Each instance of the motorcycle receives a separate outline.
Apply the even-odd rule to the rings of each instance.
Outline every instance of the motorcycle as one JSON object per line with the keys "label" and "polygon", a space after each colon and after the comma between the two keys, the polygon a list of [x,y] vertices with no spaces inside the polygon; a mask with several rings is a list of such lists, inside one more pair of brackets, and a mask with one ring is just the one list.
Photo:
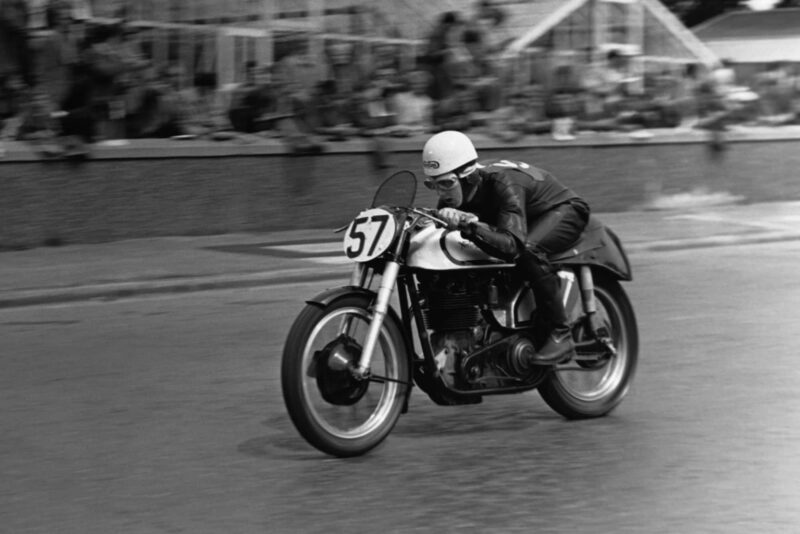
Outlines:
{"label": "motorcycle", "polygon": [[570,249],[549,258],[559,274],[562,298],[569,317],[576,349],[574,358],[565,364],[528,366],[525,358],[545,342],[547,318],[538,313],[530,285],[516,265],[488,255],[436,216],[436,210],[414,207],[418,180],[411,171],[401,171],[388,178],[378,189],[370,208],[358,214],[344,230],[343,252],[355,265],[348,285],[325,291],[309,299],[289,331],[282,356],[281,381],[285,405],[296,430],[314,447],[336,457],[360,456],[380,444],[393,429],[401,414],[407,413],[413,385],[417,385],[436,405],[480,404],[484,396],[517,393],[536,389],[548,406],[569,420],[606,416],[624,399],[630,387],[638,361],[638,333],[635,312],[620,282],[632,280],[631,266],[618,237],[592,215],[580,239]]}

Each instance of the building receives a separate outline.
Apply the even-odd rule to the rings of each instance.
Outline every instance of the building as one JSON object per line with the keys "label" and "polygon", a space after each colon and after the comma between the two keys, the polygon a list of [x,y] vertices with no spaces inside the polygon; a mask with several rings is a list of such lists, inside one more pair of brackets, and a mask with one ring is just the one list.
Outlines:
{"label": "building", "polygon": [[800,63],[800,7],[762,11],[737,11],[724,14],[693,28],[693,33],[721,58],[733,63],[739,80],[746,83],[752,80],[755,75],[776,62]]}
{"label": "building", "polygon": [[[413,61],[441,16],[452,10],[467,18],[475,16],[479,0],[275,0],[239,0],[222,2],[213,0],[96,0],[91,3],[95,17],[122,17],[143,29],[142,38],[152,41],[153,56],[163,61],[182,61],[206,70],[212,68],[218,71],[223,82],[237,80],[240,65],[249,59],[268,64],[288,51],[300,51],[312,57],[321,57],[326,42],[335,41],[364,41],[393,44],[409,61]],[[503,35],[508,57],[567,57],[580,63],[602,58],[612,48],[637,58],[637,63],[697,63],[712,66],[718,57],[657,0],[492,0],[491,5],[505,14],[502,24],[493,30]]]}

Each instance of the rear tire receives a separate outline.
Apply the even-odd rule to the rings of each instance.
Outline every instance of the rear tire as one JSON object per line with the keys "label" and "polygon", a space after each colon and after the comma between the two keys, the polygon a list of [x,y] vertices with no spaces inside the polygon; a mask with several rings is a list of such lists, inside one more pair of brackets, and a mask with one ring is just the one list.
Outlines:
{"label": "rear tire", "polygon": [[281,381],[284,400],[291,419],[300,434],[314,447],[332,456],[347,457],[362,455],[382,442],[394,427],[402,411],[409,383],[409,363],[403,333],[393,313],[386,314],[370,364],[373,375],[392,379],[383,382],[355,380],[349,370],[342,367],[341,362],[357,364],[367,327],[372,317],[370,310],[372,299],[369,295],[353,294],[340,298],[325,306],[309,303],[296,319],[288,335],[282,358]]}
{"label": "rear tire", "polygon": [[625,397],[633,379],[638,362],[638,328],[633,308],[626,294],[618,281],[606,276],[598,276],[595,281],[595,292],[599,324],[606,327],[618,352],[601,366],[578,370],[567,370],[566,368],[575,369],[575,362],[555,367],[539,388],[540,394],[546,403],[556,412],[569,419],[580,419],[604,416],[613,410]]}

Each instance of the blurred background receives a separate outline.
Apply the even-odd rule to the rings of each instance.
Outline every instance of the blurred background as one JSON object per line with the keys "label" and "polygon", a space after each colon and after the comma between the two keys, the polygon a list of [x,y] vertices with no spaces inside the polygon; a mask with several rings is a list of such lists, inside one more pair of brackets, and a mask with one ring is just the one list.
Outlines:
{"label": "blurred background", "polygon": [[0,18],[0,116],[3,139],[34,142],[45,157],[87,152],[86,144],[119,139],[188,136],[228,140],[244,132],[283,139],[291,149],[316,152],[323,143],[360,136],[388,135],[401,136],[452,128],[482,132],[505,142],[529,135],[549,135],[564,141],[582,131],[631,131],[659,128],[723,128],[725,124],[796,124],[798,108],[797,2],[649,0],[374,0],[242,0],[223,2],[196,0],[2,0]]}

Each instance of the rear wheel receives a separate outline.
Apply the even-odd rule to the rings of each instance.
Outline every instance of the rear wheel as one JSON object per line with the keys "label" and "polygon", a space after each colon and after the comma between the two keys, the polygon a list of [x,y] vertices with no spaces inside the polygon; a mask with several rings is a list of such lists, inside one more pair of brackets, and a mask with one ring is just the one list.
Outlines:
{"label": "rear wheel", "polygon": [[396,423],[402,410],[409,382],[409,365],[402,331],[391,313],[387,315],[381,328],[371,362],[370,379],[357,379],[351,371],[357,364],[372,315],[370,311],[371,297],[353,294],[336,300],[324,307],[309,304],[297,318],[290,331],[283,353],[281,378],[284,400],[291,419],[299,432],[311,445],[331,455],[345,457],[364,454],[384,440]]}
{"label": "rear wheel", "polygon": [[[635,314],[628,298],[618,281],[607,277],[599,277],[595,282],[595,293],[597,305],[597,324],[607,332],[616,350],[616,354],[592,365],[569,363],[555,367],[548,377],[539,388],[540,395],[552,409],[567,418],[576,419],[604,416],[612,410],[623,400],[628,391],[634,375],[638,360],[638,333]],[[590,341],[591,334],[584,330],[580,332],[581,341]]]}

